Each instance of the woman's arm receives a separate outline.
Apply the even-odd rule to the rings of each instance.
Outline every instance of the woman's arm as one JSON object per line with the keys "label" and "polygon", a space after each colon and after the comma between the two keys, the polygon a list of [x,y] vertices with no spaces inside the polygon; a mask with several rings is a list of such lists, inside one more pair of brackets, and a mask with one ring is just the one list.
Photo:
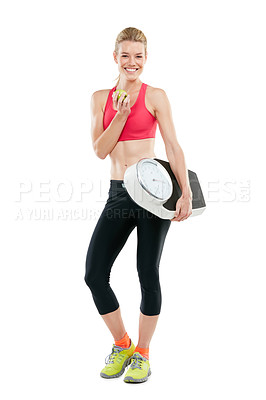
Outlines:
{"label": "woman's arm", "polygon": [[183,196],[178,200],[176,210],[176,215],[179,215],[178,219],[173,219],[180,221],[186,219],[192,212],[192,192],[190,187],[188,173],[185,160],[185,157],[182,149],[178,142],[173,121],[171,107],[167,96],[164,90],[160,89],[156,89],[154,92],[153,99],[155,109],[156,117],[158,121],[158,125],[164,142],[167,156],[170,166],[179,184]]}
{"label": "woman's arm", "polygon": [[[91,134],[93,147],[96,154],[100,159],[105,159],[108,154],[112,151],[116,144],[127,120],[128,114],[129,103],[129,99],[125,100],[123,106],[121,105],[122,99],[122,95],[118,101],[118,108],[120,112],[118,111],[108,127],[103,131],[103,111],[101,105],[101,91],[96,91],[98,92],[94,92],[91,98]],[[114,101],[116,101],[117,93],[114,97]]]}

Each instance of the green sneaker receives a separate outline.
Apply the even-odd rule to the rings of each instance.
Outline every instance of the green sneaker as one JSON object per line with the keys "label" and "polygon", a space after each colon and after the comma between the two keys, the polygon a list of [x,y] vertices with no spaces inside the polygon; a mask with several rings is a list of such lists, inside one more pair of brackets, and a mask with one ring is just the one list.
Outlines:
{"label": "green sneaker", "polygon": [[113,345],[111,354],[107,356],[107,362],[105,358],[105,363],[107,364],[102,370],[99,375],[104,378],[116,378],[120,376],[124,373],[125,369],[130,363],[130,358],[133,354],[135,349],[135,347],[130,338],[130,347],[128,348],[124,348],[117,346],[114,343]]}
{"label": "green sneaker", "polygon": [[151,371],[150,367],[149,360],[144,357],[138,352],[135,352],[131,358],[131,363],[130,367],[127,371],[124,378],[124,382],[131,383],[138,383],[147,381],[149,376],[151,375]]}

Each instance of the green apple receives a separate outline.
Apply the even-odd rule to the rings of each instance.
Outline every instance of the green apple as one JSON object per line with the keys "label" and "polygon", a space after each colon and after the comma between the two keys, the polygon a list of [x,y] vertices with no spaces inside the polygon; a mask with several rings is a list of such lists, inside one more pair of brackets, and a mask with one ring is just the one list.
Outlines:
{"label": "green apple", "polygon": [[116,89],[115,93],[118,92],[119,93],[117,98],[118,100],[124,91],[125,95],[123,101],[127,96],[127,95],[126,91],[125,91],[121,89],[117,90]]}

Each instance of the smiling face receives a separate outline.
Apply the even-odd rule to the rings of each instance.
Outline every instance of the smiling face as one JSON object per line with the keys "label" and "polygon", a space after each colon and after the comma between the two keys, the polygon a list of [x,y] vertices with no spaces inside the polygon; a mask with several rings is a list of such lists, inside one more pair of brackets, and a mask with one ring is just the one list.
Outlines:
{"label": "smiling face", "polygon": [[144,44],[140,42],[128,41],[122,41],[119,46],[119,51],[117,55],[115,51],[113,52],[115,62],[119,65],[118,66],[120,75],[121,78],[125,78],[127,80],[136,80],[142,72],[147,58],[147,53],[145,57],[145,48]]}

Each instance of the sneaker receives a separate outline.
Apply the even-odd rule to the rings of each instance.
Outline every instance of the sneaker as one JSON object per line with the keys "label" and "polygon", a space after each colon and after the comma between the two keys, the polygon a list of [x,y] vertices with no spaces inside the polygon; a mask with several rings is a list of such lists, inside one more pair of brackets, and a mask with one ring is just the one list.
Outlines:
{"label": "sneaker", "polygon": [[147,381],[149,376],[151,375],[151,371],[150,367],[149,360],[144,357],[138,352],[135,352],[131,358],[131,363],[130,367],[127,371],[124,378],[124,382],[131,383],[138,383]]}
{"label": "sneaker", "polygon": [[131,362],[130,358],[133,354],[135,349],[135,347],[130,338],[130,344],[129,348],[124,348],[117,346],[114,343],[112,349],[112,353],[106,357],[107,361],[105,360],[106,365],[102,370],[99,375],[104,378],[116,378],[122,375],[124,372],[126,368],[130,363]]}

